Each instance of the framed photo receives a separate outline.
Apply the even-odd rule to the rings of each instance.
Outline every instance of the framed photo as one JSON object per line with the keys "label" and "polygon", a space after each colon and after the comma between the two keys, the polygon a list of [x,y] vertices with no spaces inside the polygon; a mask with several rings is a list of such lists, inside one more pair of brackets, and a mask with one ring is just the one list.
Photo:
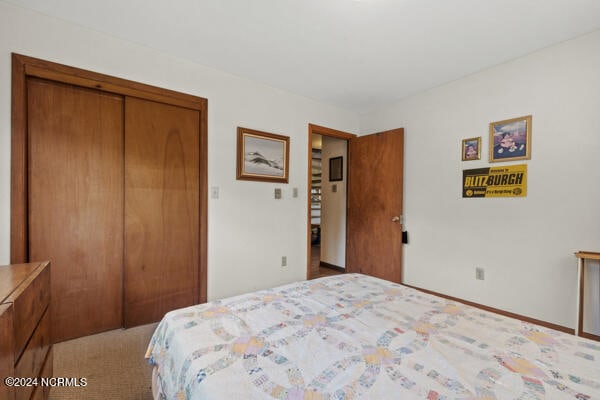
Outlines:
{"label": "framed photo", "polygon": [[474,138],[462,139],[462,161],[478,160],[480,159],[481,145],[481,137]]}
{"label": "framed photo", "polygon": [[343,181],[343,156],[339,156],[335,157],[329,159],[329,182],[336,181]]}
{"label": "framed photo", "polygon": [[529,159],[531,158],[531,135],[532,115],[500,121],[490,123],[489,152],[489,162],[496,162]]}
{"label": "framed photo", "polygon": [[237,180],[248,180],[272,182],[288,183],[289,171],[289,137],[250,129],[246,128],[238,127],[237,150]]}

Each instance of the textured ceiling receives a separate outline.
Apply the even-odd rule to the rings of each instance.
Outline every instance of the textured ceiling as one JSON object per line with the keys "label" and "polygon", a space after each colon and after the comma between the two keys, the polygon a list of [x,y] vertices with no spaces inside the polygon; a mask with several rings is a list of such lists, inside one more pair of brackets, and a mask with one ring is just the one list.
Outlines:
{"label": "textured ceiling", "polygon": [[69,21],[214,68],[357,112],[364,112],[387,105],[412,94],[456,79],[600,28],[600,0],[257,0],[11,0],[9,2]]}

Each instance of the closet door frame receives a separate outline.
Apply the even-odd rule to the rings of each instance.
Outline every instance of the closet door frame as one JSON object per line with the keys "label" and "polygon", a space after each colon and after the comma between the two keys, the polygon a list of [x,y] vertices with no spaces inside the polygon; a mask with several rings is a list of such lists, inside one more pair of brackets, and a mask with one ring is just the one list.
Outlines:
{"label": "closet door frame", "polygon": [[28,162],[27,103],[27,78],[34,77],[122,95],[135,97],[200,111],[199,132],[199,206],[199,295],[195,302],[202,303],[207,302],[207,131],[207,113],[208,103],[207,99],[111,76],[18,54],[12,53],[11,154],[11,216],[10,239],[10,262],[14,264],[30,262],[28,244]]}

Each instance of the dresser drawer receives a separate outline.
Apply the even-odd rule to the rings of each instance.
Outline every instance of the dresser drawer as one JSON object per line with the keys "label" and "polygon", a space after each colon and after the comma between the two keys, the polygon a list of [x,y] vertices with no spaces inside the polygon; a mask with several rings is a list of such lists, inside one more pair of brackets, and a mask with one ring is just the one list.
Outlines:
{"label": "dresser drawer", "polygon": [[[49,378],[53,377],[53,349],[51,345],[48,351],[48,353],[41,372],[40,377]],[[51,389],[51,385],[46,385],[41,388],[43,392],[43,399],[47,399],[49,395]]]}
{"label": "dresser drawer", "polygon": [[[48,399],[49,394],[51,387],[50,385],[41,385],[41,384],[34,388],[33,393],[30,400],[44,400]],[[41,377],[48,377],[48,378],[52,376],[52,369],[53,359],[52,348],[50,348],[46,361],[42,370]]]}
{"label": "dresser drawer", "polygon": [[[15,366],[15,376],[20,377],[27,377],[32,378],[39,377],[42,373],[43,368],[50,345],[50,314],[48,309],[44,315],[22,355]],[[16,400],[29,400],[33,387],[28,388],[22,388],[16,391]]]}
{"label": "dresser drawer", "polygon": [[[0,378],[2,381],[5,377],[14,376],[14,355],[12,315],[12,304],[0,304]],[[14,388],[7,386],[0,380],[0,399],[14,399]]]}
{"label": "dresser drawer", "polygon": [[18,360],[41,317],[49,304],[50,294],[50,269],[49,266],[39,272],[32,274],[8,300],[13,302],[13,306],[15,342],[15,360]]}
{"label": "dresser drawer", "polygon": [[43,400],[47,398],[44,392],[42,387],[36,387],[30,400]]}
{"label": "dresser drawer", "polygon": [[[10,376],[30,379],[30,384],[34,385],[37,377],[37,384],[41,385],[39,376],[52,376],[51,333],[50,286],[50,262],[38,262],[0,266],[0,377]],[[29,386],[25,382],[18,387],[7,388],[0,380],[0,400],[16,400],[47,399],[49,388]]]}

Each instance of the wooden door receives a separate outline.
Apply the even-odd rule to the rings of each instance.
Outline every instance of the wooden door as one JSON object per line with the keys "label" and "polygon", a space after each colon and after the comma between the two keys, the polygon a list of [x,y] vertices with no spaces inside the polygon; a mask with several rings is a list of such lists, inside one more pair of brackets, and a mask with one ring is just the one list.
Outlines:
{"label": "wooden door", "polygon": [[56,342],[120,327],[122,322],[123,172],[123,100],[120,96],[64,84],[29,78],[27,84],[28,107],[29,175],[28,208],[29,212],[29,260],[50,260],[52,264],[51,292],[52,338]]}
{"label": "wooden door", "polygon": [[403,190],[403,128],[354,138],[349,141],[348,211],[347,218],[347,271],[361,273],[400,283],[402,279],[402,227],[401,223]]}
{"label": "wooden door", "polygon": [[199,132],[200,116],[198,111],[140,99],[127,97],[125,111],[125,256],[124,325],[128,327],[158,321],[168,311],[197,303],[199,299]]}

